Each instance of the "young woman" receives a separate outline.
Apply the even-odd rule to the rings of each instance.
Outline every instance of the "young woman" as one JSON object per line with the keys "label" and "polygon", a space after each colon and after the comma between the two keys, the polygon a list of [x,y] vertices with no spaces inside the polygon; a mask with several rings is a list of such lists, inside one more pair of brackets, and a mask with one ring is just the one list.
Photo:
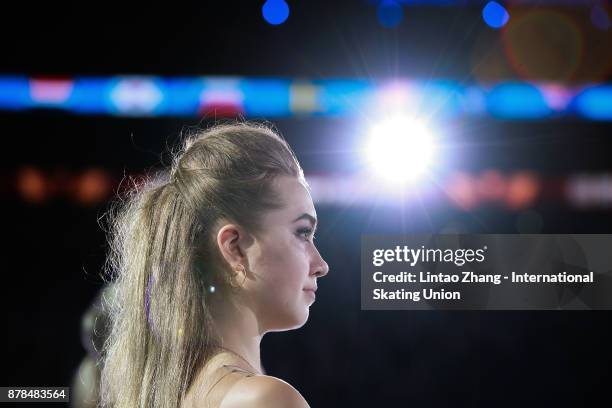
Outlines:
{"label": "young woman", "polygon": [[292,150],[280,136],[266,126],[243,124],[217,126],[188,138],[174,158],[171,170],[137,188],[112,216],[111,252],[106,265],[116,285],[116,295],[109,303],[112,328],[105,348],[101,384],[101,406],[106,407],[223,407],[308,407],[304,398],[288,383],[264,373],[260,358],[260,342],[265,333],[300,328],[307,320],[317,287],[317,279],[329,272],[313,241],[317,222],[315,209],[301,168]]}

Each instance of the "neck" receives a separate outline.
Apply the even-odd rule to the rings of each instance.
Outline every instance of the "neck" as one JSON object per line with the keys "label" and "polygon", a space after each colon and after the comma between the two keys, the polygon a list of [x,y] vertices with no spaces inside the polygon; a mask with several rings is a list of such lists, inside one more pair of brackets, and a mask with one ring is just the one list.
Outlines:
{"label": "neck", "polygon": [[263,374],[260,353],[260,344],[264,333],[261,333],[258,321],[252,309],[233,297],[236,300],[229,302],[218,302],[214,305],[213,312],[213,318],[220,348],[236,354],[243,365],[247,364],[252,367],[244,367],[245,369],[256,370],[258,374]]}

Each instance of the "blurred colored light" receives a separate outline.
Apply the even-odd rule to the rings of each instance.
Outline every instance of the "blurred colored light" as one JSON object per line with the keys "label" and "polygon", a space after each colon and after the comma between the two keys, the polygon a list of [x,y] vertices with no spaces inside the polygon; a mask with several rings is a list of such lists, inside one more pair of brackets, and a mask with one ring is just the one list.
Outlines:
{"label": "blurred colored light", "polygon": [[470,210],[479,204],[479,199],[476,190],[475,183],[470,175],[463,173],[456,173],[451,178],[446,186],[445,191],[451,200],[459,207],[464,210]]}
{"label": "blurred colored light", "polygon": [[480,174],[480,175],[476,180],[475,186],[479,197],[486,201],[502,201],[505,197],[507,189],[507,183],[505,177],[495,170],[486,170]]}
{"label": "blurred colored light", "polygon": [[41,203],[47,198],[48,192],[46,180],[44,174],[40,171],[31,167],[26,167],[18,171],[17,178],[17,188],[24,200],[33,203]]}
{"label": "blurred colored light", "polygon": [[574,95],[574,91],[558,83],[540,83],[538,87],[543,97],[551,109],[562,112],[567,109]]}
{"label": "blurred colored light", "polygon": [[131,114],[141,114],[145,115],[153,113],[163,99],[163,90],[156,84],[154,80],[147,78],[120,78],[110,93],[110,100],[114,107],[119,113],[128,115]]}
{"label": "blurred colored light", "polygon": [[202,90],[199,96],[199,102],[198,113],[203,116],[209,116],[214,118],[221,117],[235,117],[244,114],[244,101],[245,97],[240,88],[240,80],[228,78],[229,79],[217,79],[205,80],[203,84]]}
{"label": "blurred colored light", "polygon": [[284,116],[290,114],[290,81],[281,79],[262,79],[240,82],[240,92],[244,95],[243,106],[246,113],[251,116]]}
{"label": "blurred colored light", "polygon": [[262,14],[264,18],[269,24],[274,25],[279,25],[285,22],[289,15],[289,7],[287,3],[283,0],[267,0],[262,7]]}
{"label": "blurred colored light", "polygon": [[533,204],[540,192],[540,184],[537,178],[529,172],[520,172],[515,174],[509,179],[507,192],[506,203],[511,209],[519,209],[528,207]]}
{"label": "blurred colored light", "polygon": [[584,91],[576,97],[574,102],[576,110],[582,115],[588,118],[598,120],[612,120],[612,86],[608,85],[602,85],[589,88]]}
{"label": "blurred colored light", "polygon": [[41,104],[61,104],[67,101],[72,92],[74,81],[70,79],[56,79],[32,78],[30,81],[30,92],[32,100]]}
{"label": "blurred colored light", "polygon": [[308,83],[295,83],[290,86],[290,108],[293,113],[311,113],[320,110],[318,100],[319,87]]}
{"label": "blurred colored light", "polygon": [[403,17],[403,10],[397,1],[391,0],[383,0],[377,8],[377,16],[379,21],[382,25],[386,27],[391,28],[395,27],[399,25]]}
{"label": "blurred colored light", "polygon": [[315,85],[319,86],[318,96],[318,100],[321,109],[329,115],[334,115],[358,113],[371,104],[373,93],[375,89],[372,83],[365,80],[339,80],[333,79],[331,80],[324,80],[316,81]]}
{"label": "blurred colored light", "polygon": [[76,197],[79,202],[86,205],[93,205],[101,202],[109,196],[112,190],[112,179],[106,171],[99,169],[89,169],[82,174],[78,179],[76,183]]}
{"label": "blurred colored light", "polygon": [[434,151],[434,144],[432,135],[424,125],[416,120],[401,116],[396,116],[381,123],[373,128],[365,152],[369,164],[374,173],[380,176],[382,180],[395,184],[399,184],[413,180],[426,170],[431,161]]}
{"label": "blurred colored light", "polygon": [[497,86],[487,95],[487,100],[488,110],[495,116],[502,118],[512,119],[527,118],[540,118],[545,117],[550,114],[551,110],[547,102],[538,88],[532,84],[508,82]]}
{"label": "blurred colored light", "polygon": [[573,205],[580,208],[591,207],[607,208],[608,210],[612,205],[612,174],[594,175],[584,175],[575,175],[569,178],[565,189],[568,201]]}
{"label": "blurred colored light", "polygon": [[18,77],[2,76],[0,79],[0,109],[19,109],[26,108],[31,106],[31,101],[29,85],[29,80],[25,77]]}
{"label": "blurred colored light", "polygon": [[482,15],[484,20],[486,24],[493,28],[497,29],[502,27],[508,22],[509,18],[509,14],[503,6],[498,3],[494,1],[489,1],[485,6],[482,11]]}

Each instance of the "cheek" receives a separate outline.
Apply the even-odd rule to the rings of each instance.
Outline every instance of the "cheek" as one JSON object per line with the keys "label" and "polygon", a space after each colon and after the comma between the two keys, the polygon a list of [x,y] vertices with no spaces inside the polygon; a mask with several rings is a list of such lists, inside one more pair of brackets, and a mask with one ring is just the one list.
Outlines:
{"label": "cheek", "polygon": [[262,252],[256,264],[254,272],[257,274],[261,284],[259,289],[264,289],[268,292],[272,290],[280,294],[288,292],[294,296],[296,290],[301,290],[304,284],[308,270],[308,264],[305,249],[299,246],[299,243],[287,242],[273,247],[269,246]]}
{"label": "cheek", "polygon": [[[294,242],[290,240],[293,238],[287,238],[287,241],[283,242],[279,245],[268,247],[266,251],[262,252],[261,272],[281,278],[293,274],[299,273],[299,270],[304,268],[305,253],[303,248],[301,248],[299,242]],[[294,237],[293,241],[297,241]]]}
{"label": "cheek", "polygon": [[288,249],[288,250],[279,252],[275,254],[271,254],[271,256],[265,263],[261,271],[266,278],[266,281],[270,284],[277,287],[284,286],[294,286],[301,283],[304,279],[305,264],[303,260],[303,255],[298,253],[297,251]]}
{"label": "cheek", "polygon": [[308,260],[305,248],[298,242],[294,243],[290,241],[274,247],[267,247],[258,258],[253,270],[257,275],[252,291],[257,305],[258,313],[265,327],[270,330],[283,330],[299,327],[304,324],[308,317],[309,300],[304,296],[303,287],[307,281],[308,267]]}

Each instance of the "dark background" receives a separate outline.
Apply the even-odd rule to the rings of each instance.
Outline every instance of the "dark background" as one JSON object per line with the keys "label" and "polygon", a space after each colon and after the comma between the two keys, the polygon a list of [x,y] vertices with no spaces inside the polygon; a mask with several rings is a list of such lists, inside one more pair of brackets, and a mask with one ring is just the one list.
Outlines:
{"label": "dark background", "polygon": [[[373,232],[439,232],[451,223],[466,232],[515,233],[521,212],[490,205],[465,212],[446,203],[408,206],[404,228],[398,227],[399,211],[373,207],[317,205],[320,227],[316,243],[330,266],[330,274],[322,281],[308,324],[298,331],[268,334],[262,344],[262,359],[269,373],[295,385],[313,407],[352,406],[531,406],[588,405],[601,397],[606,406],[612,356],[611,316],[607,311],[550,311],[376,312],[360,310],[359,254],[361,234]],[[483,25],[478,6],[444,7],[414,7],[406,11],[402,25],[394,30],[379,26],[373,5],[363,1],[292,1],[290,19],[278,28],[267,25],[260,16],[261,1],[176,4],[87,2],[68,4],[24,2],[2,13],[0,28],[0,73],[61,76],[135,74],[276,76],[314,79],[336,77],[383,79],[398,76],[422,79],[451,78],[469,82],[479,78],[469,56],[480,37],[489,35],[484,53],[496,56],[500,34]],[[86,206],[60,196],[41,203],[28,203],[16,194],[12,181],[21,166],[34,166],[49,173],[74,174],[91,167],[105,168],[119,180],[123,174],[136,174],[159,164],[182,130],[210,124],[209,118],[121,118],[82,116],[43,110],[17,113],[1,112],[4,235],[2,299],[3,324],[1,386],[68,386],[85,351],[80,338],[80,318],[101,287],[100,273],[106,250],[104,234],[97,222],[108,203]],[[474,171],[495,168],[506,171],[529,169],[550,177],[611,170],[610,123],[569,118],[517,122],[488,119],[460,118],[443,123],[457,141],[448,151],[453,168]],[[348,160],[360,132],[351,118],[287,118],[273,121],[296,151],[306,173],[350,175],[354,169]],[[543,233],[611,233],[610,209],[575,209],[563,201],[536,202],[530,210],[541,216]],[[594,72],[585,66],[607,62],[610,51],[589,54],[593,60],[563,82],[609,81],[609,71]],[[485,75],[487,79],[522,78],[510,68]],[[588,10],[566,7],[561,10],[577,18],[588,15]],[[609,31],[598,40],[611,45]],[[523,79],[560,80],[543,76]]]}

